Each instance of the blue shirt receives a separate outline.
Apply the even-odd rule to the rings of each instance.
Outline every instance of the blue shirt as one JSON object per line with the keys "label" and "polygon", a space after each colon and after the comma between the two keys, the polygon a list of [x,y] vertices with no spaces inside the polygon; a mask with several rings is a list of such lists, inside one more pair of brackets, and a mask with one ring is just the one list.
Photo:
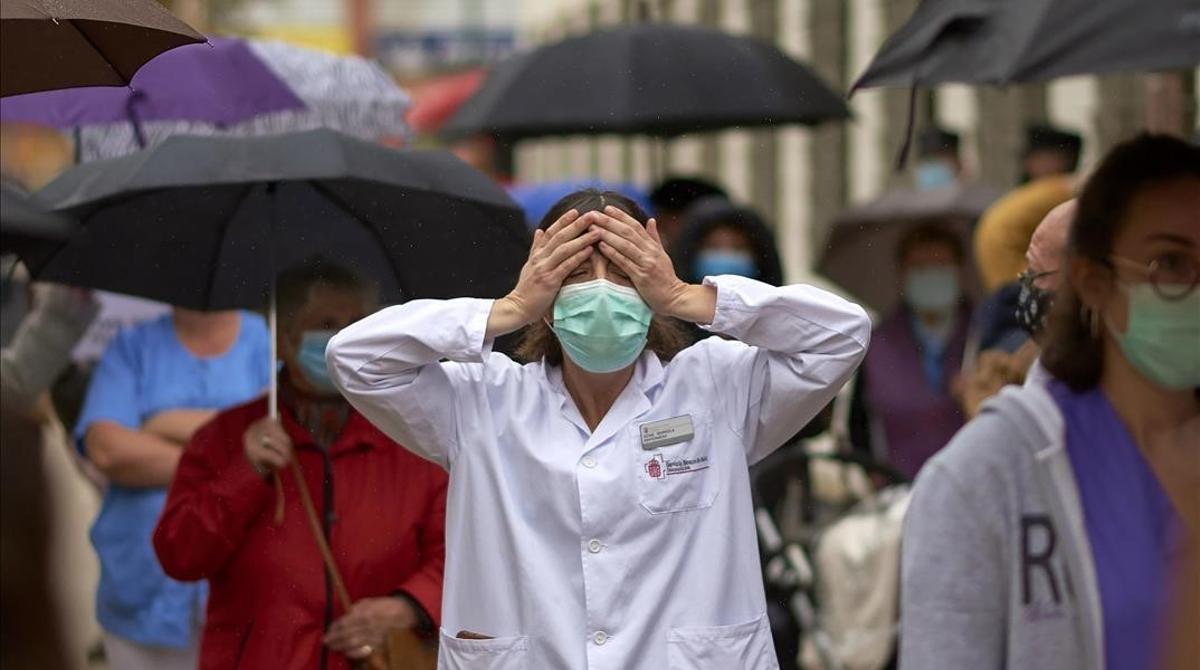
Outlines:
{"label": "blue shirt", "polygon": [[[237,339],[229,351],[214,357],[198,357],[188,351],[177,338],[171,314],[121,331],[107,348],[92,377],[75,433],[80,442],[89,427],[97,421],[111,421],[135,430],[156,413],[171,409],[223,409],[258,397],[267,386],[271,367],[268,333],[262,317],[243,312]],[[113,485],[106,492],[99,515],[91,530],[91,539],[101,562],[101,574],[97,597],[97,618],[106,631],[139,644],[183,648],[191,645],[204,599],[203,583],[178,583],[164,575],[152,548],[151,536],[165,501],[165,488],[131,488]]]}
{"label": "blue shirt", "polygon": [[910,314],[910,323],[914,337],[918,344],[922,372],[928,388],[939,391],[944,389],[943,377],[944,371],[944,356],[955,325],[953,321],[947,323],[949,327],[940,332],[935,332],[924,326],[915,314]]}
{"label": "blue shirt", "polygon": [[1076,481],[1099,588],[1103,616],[1106,668],[1157,668],[1156,658],[1165,634],[1165,615],[1169,609],[1170,567],[1181,547],[1182,523],[1159,482],[1104,393],[1099,388],[1076,394],[1057,380],[1048,387],[1064,417],[1066,429],[1066,447]]}

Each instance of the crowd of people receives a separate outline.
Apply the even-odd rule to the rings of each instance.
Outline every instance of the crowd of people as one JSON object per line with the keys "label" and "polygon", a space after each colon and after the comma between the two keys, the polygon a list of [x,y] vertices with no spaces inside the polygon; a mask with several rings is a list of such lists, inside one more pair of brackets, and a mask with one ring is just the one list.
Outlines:
{"label": "crowd of people", "polygon": [[[851,296],[786,282],[771,222],[715,184],[696,178],[669,178],[650,193],[651,213],[620,193],[589,188],[566,196],[536,223],[528,261],[511,292],[502,299],[415,300],[378,310],[371,280],[329,258],[313,259],[278,276],[276,343],[260,314],[181,309],[120,330],[95,366],[70,436],[44,452],[104,492],[89,534],[99,568],[93,604],[109,668],[346,668],[381,654],[394,631],[409,631],[440,654],[440,668],[795,668],[769,616],[754,511],[758,495],[750,469],[782,446],[844,419],[845,449],[913,483],[903,534],[897,660],[904,668],[1155,668],[1196,655],[1200,575],[1184,572],[1200,523],[1200,150],[1175,138],[1147,134],[1114,147],[1090,174],[1079,174],[1081,139],[1058,128],[1034,127],[1021,158],[1022,182],[964,229],[935,215],[898,223],[896,306],[873,321]],[[3,350],[6,452],[47,439],[24,420],[69,363],[70,351],[97,313],[97,299],[85,290],[46,286]],[[914,189],[933,192],[969,182],[954,133],[932,127],[919,138]],[[29,583],[59,623],[36,658],[37,668],[80,665],[79,591],[52,595]],[[20,490],[5,472],[5,539],[11,538],[10,496]],[[848,381],[847,411],[835,418],[829,408]],[[493,351],[495,340],[518,332],[513,351]],[[274,375],[278,384],[278,414],[265,396]],[[75,410],[42,406],[47,422]],[[43,552],[59,543],[30,535]]]}

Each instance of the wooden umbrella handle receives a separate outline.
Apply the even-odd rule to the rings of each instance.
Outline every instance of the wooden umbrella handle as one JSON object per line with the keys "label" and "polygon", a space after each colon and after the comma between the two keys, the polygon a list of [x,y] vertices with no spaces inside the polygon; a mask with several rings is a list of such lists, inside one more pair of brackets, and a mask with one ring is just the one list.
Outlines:
{"label": "wooden umbrella handle", "polygon": [[344,611],[350,611],[352,604],[350,596],[338,569],[330,547],[324,533],[323,527],[314,505],[301,468],[295,455],[290,462],[290,468],[295,479],[303,507],[315,540],[333,584],[335,594]]}

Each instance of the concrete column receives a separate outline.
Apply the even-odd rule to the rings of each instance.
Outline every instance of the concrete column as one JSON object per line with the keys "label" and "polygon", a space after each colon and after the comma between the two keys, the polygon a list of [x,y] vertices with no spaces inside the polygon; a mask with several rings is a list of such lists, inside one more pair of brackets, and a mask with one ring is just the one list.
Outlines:
{"label": "concrete column", "polygon": [[[777,130],[772,128],[751,131],[748,138],[751,146],[750,167],[750,201],[773,225],[779,218],[778,159]],[[780,30],[780,0],[750,0],[749,8],[751,35],[772,43],[777,43]]]}
{"label": "concrete column", "polygon": [[[849,193],[847,170],[848,131],[845,123],[826,123],[812,130],[810,148],[810,162],[819,168],[811,171],[812,187],[811,197],[812,207],[810,241],[823,240],[833,219],[847,205]],[[847,91],[851,75],[848,71],[848,11],[844,2],[823,2],[818,0],[810,4],[809,22],[812,50],[811,64],[819,75],[839,91]]]}
{"label": "concrete column", "polygon": [[[811,265],[813,255],[812,238],[812,181],[811,130],[802,126],[787,126],[777,130],[779,175],[777,181],[779,210],[775,222],[775,236],[782,260],[785,281],[799,281]],[[781,0],[779,15],[779,47],[793,57],[806,62],[811,60],[811,24],[809,16],[814,0]]]}
{"label": "concrete column", "polygon": [[1016,185],[1020,176],[1020,165],[1019,156],[1024,146],[1025,130],[1028,125],[1048,121],[1046,84],[1012,84],[1002,88],[988,87],[979,87],[977,92],[979,101],[979,126],[980,176],[984,181],[1003,188]]}
{"label": "concrete column", "polygon": [[[716,134],[709,133],[702,141],[701,150],[701,173],[714,177],[720,175],[721,147]],[[721,6],[724,0],[699,0],[699,24],[710,27],[719,28],[721,24]]]}
{"label": "concrete column", "polygon": [[[888,145],[888,131],[890,123],[886,116],[886,103],[889,93],[883,89],[874,88],[858,91],[851,100],[852,110],[855,116],[848,129],[849,173],[850,201],[860,203],[872,199],[883,191],[890,177],[893,148]],[[864,71],[888,34],[886,22],[886,4],[891,0],[850,0],[849,11],[850,78],[856,77]]]}

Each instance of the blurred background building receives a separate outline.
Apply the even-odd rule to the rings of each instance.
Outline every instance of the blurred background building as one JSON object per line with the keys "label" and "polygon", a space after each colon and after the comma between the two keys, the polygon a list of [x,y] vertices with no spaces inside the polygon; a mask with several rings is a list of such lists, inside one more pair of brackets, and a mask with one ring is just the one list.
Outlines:
{"label": "blurred background building", "polygon": [[[702,24],[770,41],[814,68],[836,88],[848,89],[887,35],[906,20],[920,0],[172,0],[166,4],[191,24],[213,32],[280,40],[337,53],[358,53],[378,59],[413,96],[416,130],[434,130],[481,81],[487,65],[518,50],[620,22],[659,21]],[[894,169],[908,123],[909,91],[872,89],[859,92],[850,101],[855,118],[846,124],[711,133],[666,141],[616,138],[570,138],[521,141],[516,147],[463,148],[490,151],[499,171],[517,182],[584,177],[647,184],[664,174],[702,175],[724,184],[735,198],[752,203],[775,225],[787,276],[795,277],[809,267],[833,217],[849,205],[864,202],[910,177]],[[953,85],[917,95],[916,130],[935,124],[960,134],[967,175],[1004,189],[1016,183],[1025,128],[1032,123],[1049,123],[1081,134],[1084,139],[1083,169],[1118,139],[1145,128],[1190,134],[1195,127],[1200,74],[1195,71],[1169,74],[1063,78],[1045,85],[1024,85],[993,89]],[[22,178],[37,187],[57,171],[51,164],[71,155],[60,139],[29,129],[5,128],[5,169],[18,162]],[[422,143],[436,143],[432,136],[416,139]]]}

